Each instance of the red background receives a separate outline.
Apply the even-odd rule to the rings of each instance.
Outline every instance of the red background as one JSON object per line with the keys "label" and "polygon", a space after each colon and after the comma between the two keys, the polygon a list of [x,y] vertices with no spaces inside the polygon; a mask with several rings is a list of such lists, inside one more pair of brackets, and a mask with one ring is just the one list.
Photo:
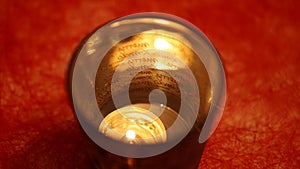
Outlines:
{"label": "red background", "polygon": [[226,69],[228,86],[227,103],[223,117],[217,129],[208,142],[200,164],[200,168],[300,168],[300,77],[300,45],[300,0],[264,0],[236,1],[232,0],[222,1],[213,0],[139,1],[80,1],[76,0],[68,1],[0,0],[0,21],[1,25],[0,46],[0,168],[6,169],[19,168],[40,168],[44,169],[57,168],[69,169],[74,168],[90,168],[86,155],[80,128],[72,111],[72,106],[69,100],[66,84],[66,73],[72,53],[82,38],[96,27],[112,19],[136,12],[151,11],[165,12],[182,17],[196,25],[209,37],[221,54]]}

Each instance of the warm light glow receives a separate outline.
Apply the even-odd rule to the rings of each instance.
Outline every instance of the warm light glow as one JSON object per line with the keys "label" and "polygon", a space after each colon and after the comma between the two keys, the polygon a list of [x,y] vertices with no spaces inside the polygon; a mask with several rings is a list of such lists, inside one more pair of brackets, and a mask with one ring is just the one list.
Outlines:
{"label": "warm light glow", "polygon": [[136,138],[136,134],[135,131],[131,130],[127,130],[126,135],[126,137],[130,140],[134,140]]}
{"label": "warm light glow", "polygon": [[116,22],[112,24],[109,26],[112,28],[120,26],[120,22]]}
{"label": "warm light glow", "polygon": [[154,19],[153,21],[160,24],[164,24],[165,25],[170,24],[170,22],[166,20],[160,19]]}
{"label": "warm light glow", "polygon": [[156,38],[158,39],[155,39],[154,43],[154,47],[157,49],[162,49],[160,50],[164,49],[168,49],[172,48],[172,45],[164,39],[160,38]]}
{"label": "warm light glow", "polygon": [[159,62],[155,63],[155,65],[156,69],[163,70],[171,69],[170,68],[170,67],[166,65]]}

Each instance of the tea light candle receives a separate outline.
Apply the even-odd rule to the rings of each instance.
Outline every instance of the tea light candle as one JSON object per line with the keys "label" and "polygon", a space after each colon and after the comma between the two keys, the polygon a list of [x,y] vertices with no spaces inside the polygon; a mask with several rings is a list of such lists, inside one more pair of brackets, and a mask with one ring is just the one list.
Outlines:
{"label": "tea light candle", "polygon": [[133,144],[149,144],[162,143],[167,141],[166,130],[163,123],[158,116],[148,110],[143,108],[138,104],[134,105],[126,106],[120,109],[114,111],[107,115],[101,123],[99,127],[99,132],[100,132],[113,139],[122,141],[126,143]]}

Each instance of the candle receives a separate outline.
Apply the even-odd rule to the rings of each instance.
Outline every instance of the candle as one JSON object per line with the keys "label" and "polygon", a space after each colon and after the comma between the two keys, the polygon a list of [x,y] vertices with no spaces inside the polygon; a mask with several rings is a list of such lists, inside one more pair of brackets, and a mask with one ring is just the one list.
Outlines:
{"label": "candle", "polygon": [[116,140],[121,140],[126,143],[133,144],[147,144],[164,143],[167,139],[166,130],[163,123],[158,116],[146,109],[142,107],[143,106],[140,104],[135,105],[130,105],[114,111],[107,115],[101,123],[98,130],[107,136],[112,138]]}

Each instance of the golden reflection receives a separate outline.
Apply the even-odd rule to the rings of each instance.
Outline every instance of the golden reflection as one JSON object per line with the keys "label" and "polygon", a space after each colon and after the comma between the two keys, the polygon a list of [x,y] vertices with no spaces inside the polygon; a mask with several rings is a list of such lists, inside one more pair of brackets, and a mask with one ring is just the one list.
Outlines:
{"label": "golden reflection", "polygon": [[170,24],[170,22],[166,20],[160,19],[154,19],[153,22],[154,22],[165,25]]}
{"label": "golden reflection", "polygon": [[168,49],[172,48],[172,46],[169,42],[164,39],[160,38],[156,38],[158,39],[155,39],[154,43],[154,47],[157,49],[163,50],[164,49]]}
{"label": "golden reflection", "polygon": [[[126,113],[121,113],[116,110],[117,109],[112,102],[111,89],[111,83],[119,84],[114,86],[116,91],[120,93],[124,92],[124,85],[121,78],[115,80],[117,81],[112,82],[112,78],[116,70],[125,76],[127,71],[134,69],[142,70],[130,83],[130,98],[133,103],[147,103],[149,98],[150,91],[158,88],[165,93],[168,101],[166,105],[161,105],[161,107],[169,107],[176,112],[179,112],[181,99],[180,96],[181,92],[188,92],[189,90],[180,91],[176,82],[172,76],[164,71],[169,70],[180,80],[189,83],[189,80],[182,70],[189,69],[193,72],[197,82],[201,98],[200,103],[199,114],[204,114],[198,117],[197,122],[198,126],[202,126],[204,122],[211,105],[212,93],[210,81],[205,67],[199,58],[185,41],[184,38],[179,35],[161,30],[152,30],[143,32],[125,39],[117,43],[107,52],[98,69],[96,79],[95,90],[97,97],[97,102],[100,109],[105,118],[99,127],[99,131],[114,139],[123,141],[129,143],[149,142],[149,144],[157,142],[164,142],[168,139],[165,129],[172,124],[174,120],[166,120],[167,118],[158,117],[153,117],[153,114],[157,116],[154,112],[150,112],[147,108],[142,110],[133,106],[127,110],[132,109]],[[151,132],[142,128],[137,119],[132,121],[133,114],[138,118],[142,119],[147,122],[155,120],[156,129]],[[129,139],[134,137],[129,129],[135,132],[135,139]],[[193,106],[198,103],[191,101],[189,106]],[[129,130],[129,138],[125,136]],[[112,125],[114,120],[117,125]],[[141,133],[148,133],[147,135],[139,134]],[[142,112],[140,116],[138,112]],[[152,117],[150,119],[145,117]]]}
{"label": "golden reflection", "polygon": [[[153,50],[163,51],[173,56],[170,58],[166,58],[164,62],[169,62],[169,69],[174,71],[174,66],[172,69],[172,57],[177,57],[177,61],[178,60],[182,61],[181,65],[189,66],[193,65],[194,59],[195,57],[186,57],[189,56],[193,56],[194,52],[190,48],[184,44],[184,42],[180,36],[176,37],[176,36],[172,37],[159,30],[150,30],[152,31],[147,31],[128,38],[116,44],[112,50],[107,54],[111,56],[109,60],[108,65],[113,68],[120,64],[126,57],[129,58],[133,54],[138,51],[142,51]],[[158,67],[163,66],[159,64],[154,64]],[[164,64],[164,70],[166,65]]]}
{"label": "golden reflection", "polygon": [[120,22],[115,22],[109,26],[112,28],[120,26]]}

